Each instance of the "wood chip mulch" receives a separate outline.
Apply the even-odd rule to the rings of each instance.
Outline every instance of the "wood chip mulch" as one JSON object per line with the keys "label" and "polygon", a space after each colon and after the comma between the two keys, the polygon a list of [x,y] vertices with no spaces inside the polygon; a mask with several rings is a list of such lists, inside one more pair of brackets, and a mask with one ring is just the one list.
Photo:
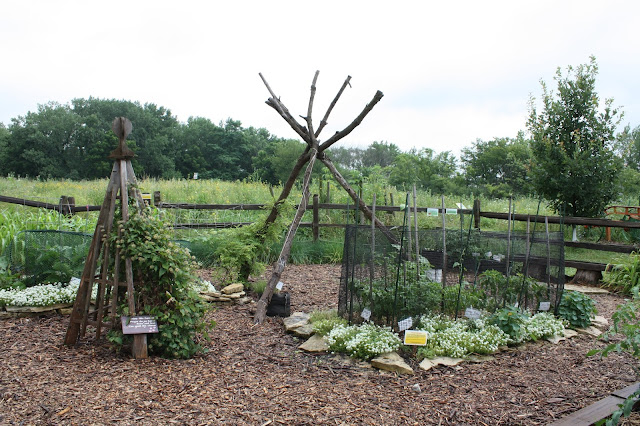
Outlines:
{"label": "wood chip mulch", "polygon": [[[410,361],[416,372],[413,376],[401,376],[372,369],[341,356],[304,354],[296,350],[300,342],[283,331],[281,318],[270,318],[261,326],[252,326],[253,304],[239,306],[223,306],[211,311],[210,317],[217,322],[207,353],[190,360],[168,360],[156,358],[135,361],[125,354],[116,354],[104,343],[87,339],[72,348],[61,345],[69,318],[62,316],[8,319],[0,321],[0,424],[120,424],[246,424],[250,425],[305,424],[418,424],[529,425],[546,424],[588,405],[635,381],[633,367],[636,363],[630,356],[614,354],[604,359],[584,355],[602,342],[581,335],[556,345],[544,342],[529,344],[496,355],[494,360],[478,364],[464,363],[457,367],[438,366],[427,372],[419,370],[415,361]],[[289,265],[282,279],[292,296],[292,310],[310,311],[336,307],[340,267],[330,265]],[[622,298],[614,295],[597,295],[599,312],[608,318]]]}

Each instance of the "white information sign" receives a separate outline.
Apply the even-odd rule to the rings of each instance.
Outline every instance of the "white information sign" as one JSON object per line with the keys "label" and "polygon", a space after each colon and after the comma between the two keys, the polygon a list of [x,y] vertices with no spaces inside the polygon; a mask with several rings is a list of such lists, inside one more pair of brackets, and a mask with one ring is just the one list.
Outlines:
{"label": "white information sign", "polygon": [[402,320],[398,322],[399,331],[401,332],[408,329],[413,325],[412,318],[413,317],[409,317],[407,318]]}
{"label": "white information sign", "polygon": [[445,211],[446,214],[449,215],[457,215],[457,209],[455,209],[447,208]]}
{"label": "white information sign", "polygon": [[368,308],[364,308],[362,312],[361,313],[361,317],[366,321],[368,321],[370,318],[372,313]]}
{"label": "white information sign", "polygon": [[284,283],[281,281],[279,281],[276,286],[276,289],[279,291],[283,289]]}
{"label": "white information sign", "polygon": [[436,208],[427,208],[427,216],[430,217],[438,217],[439,213],[439,210]]}
{"label": "white information sign", "polygon": [[464,316],[469,319],[473,320],[478,319],[481,317],[481,311],[478,310],[473,308],[466,308]]}
{"label": "white information sign", "polygon": [[540,302],[538,311],[549,311],[550,307],[550,302]]}

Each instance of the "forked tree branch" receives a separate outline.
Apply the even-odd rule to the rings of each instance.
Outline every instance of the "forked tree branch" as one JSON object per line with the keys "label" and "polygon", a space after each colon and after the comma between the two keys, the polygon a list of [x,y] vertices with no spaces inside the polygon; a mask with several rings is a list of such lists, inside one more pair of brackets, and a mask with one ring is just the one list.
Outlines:
{"label": "forked tree branch", "polygon": [[320,145],[319,149],[320,153],[327,149],[336,142],[346,136],[358,126],[373,108],[382,98],[384,96],[382,92],[378,90],[370,103],[366,105],[362,112],[354,120],[351,124],[341,131],[336,133]]}
{"label": "forked tree branch", "polygon": [[340,89],[327,110],[324,117],[323,117],[317,130],[315,133],[315,137],[317,138],[322,130],[328,122],[328,118],[332,110],[335,106],[340,97],[349,83],[352,76],[348,76]]}

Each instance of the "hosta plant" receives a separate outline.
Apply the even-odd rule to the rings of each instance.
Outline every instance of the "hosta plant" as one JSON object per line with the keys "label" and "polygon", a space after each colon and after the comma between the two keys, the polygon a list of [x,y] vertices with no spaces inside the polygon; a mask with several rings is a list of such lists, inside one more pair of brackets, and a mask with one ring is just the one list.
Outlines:
{"label": "hosta plant", "polygon": [[568,321],[572,327],[579,328],[583,328],[591,325],[591,321],[597,312],[594,301],[584,294],[576,291],[565,291],[562,296],[561,302],[558,308],[558,315]]}

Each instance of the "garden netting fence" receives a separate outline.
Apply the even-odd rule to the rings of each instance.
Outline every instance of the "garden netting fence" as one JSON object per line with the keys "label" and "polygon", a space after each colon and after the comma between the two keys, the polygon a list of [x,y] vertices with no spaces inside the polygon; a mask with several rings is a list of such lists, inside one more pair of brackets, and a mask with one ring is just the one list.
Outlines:
{"label": "garden netting fence", "polygon": [[[460,229],[422,229],[409,231],[408,227],[391,229],[394,239],[387,238],[379,229],[361,225],[347,225],[345,232],[339,299],[339,313],[355,323],[366,319],[395,327],[400,319],[430,313],[441,313],[456,317],[463,315],[468,308],[492,312],[501,307],[514,306],[531,311],[542,310],[557,311],[564,285],[564,241],[562,232],[535,231],[486,232],[470,228],[468,219],[461,215]],[[416,250],[416,233],[418,246]]]}
{"label": "garden netting fence", "polygon": [[53,230],[28,230],[19,232],[12,240],[4,255],[8,258],[9,269],[14,273],[18,273],[24,277],[23,281],[29,286],[44,283],[68,283],[72,277],[79,277],[82,272],[92,237],[90,234],[77,232]]}

